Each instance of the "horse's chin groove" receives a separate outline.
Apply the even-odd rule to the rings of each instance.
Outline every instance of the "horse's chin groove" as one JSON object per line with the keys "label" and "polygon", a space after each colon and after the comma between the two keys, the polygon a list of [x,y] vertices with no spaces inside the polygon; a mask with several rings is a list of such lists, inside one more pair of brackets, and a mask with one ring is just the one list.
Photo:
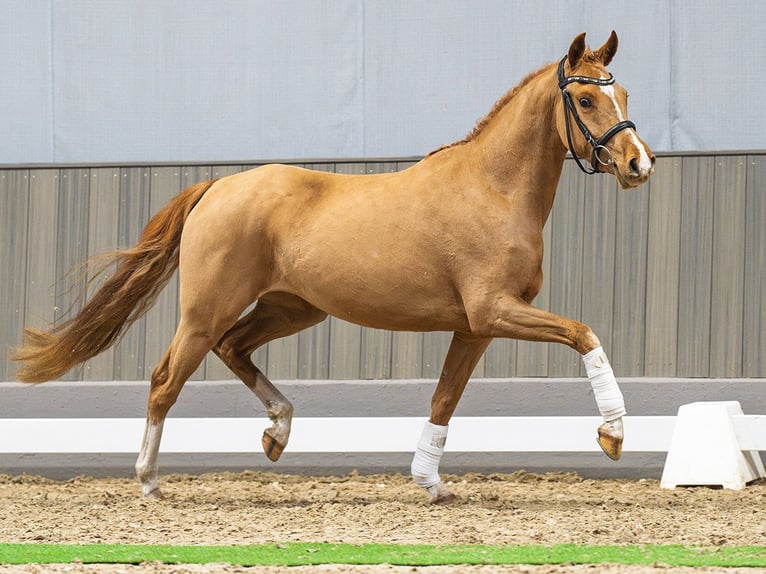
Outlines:
{"label": "horse's chin groove", "polygon": [[631,183],[628,179],[624,177],[619,169],[615,164],[612,168],[612,172],[620,187],[624,191],[628,191],[638,186]]}

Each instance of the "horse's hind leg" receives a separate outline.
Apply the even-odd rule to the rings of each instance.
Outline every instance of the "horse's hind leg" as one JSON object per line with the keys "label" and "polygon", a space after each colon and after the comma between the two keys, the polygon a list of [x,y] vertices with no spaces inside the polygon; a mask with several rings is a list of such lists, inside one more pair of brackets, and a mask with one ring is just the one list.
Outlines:
{"label": "horse's hind leg", "polygon": [[454,501],[454,497],[440,479],[438,469],[440,460],[443,453],[447,435],[448,423],[454,412],[470,377],[479,360],[491,341],[491,338],[480,338],[454,333],[437,386],[431,400],[431,416],[425,425],[416,449],[411,468],[412,477],[418,485],[426,489],[431,495],[433,504],[445,505]]}
{"label": "horse's hind leg", "polygon": [[170,346],[152,374],[147,412],[147,421],[140,451],[135,467],[137,476],[141,482],[143,495],[157,499],[162,497],[157,478],[158,454],[164,422],[168,412],[176,400],[184,384],[201,362],[205,355],[211,348],[214,340],[207,330],[192,328],[189,323],[182,320]]}
{"label": "horse's hind leg", "polygon": [[293,409],[292,405],[253,363],[250,356],[259,347],[275,339],[293,334],[322,321],[326,318],[326,314],[298,297],[283,293],[272,293],[260,299],[253,310],[247,315],[239,320],[218,342],[213,350],[221,359],[256,395],[266,407],[269,418],[273,421],[273,425],[264,431],[262,441],[263,450],[270,460],[278,461],[289,439]]}
{"label": "horse's hind leg", "polygon": [[[235,288],[244,281],[234,273],[211,272],[204,280],[182,273],[182,286],[186,284],[184,278],[191,285],[203,286],[181,293],[181,320],[171,343],[151,377],[145,432],[136,466],[136,473],[142,485],[144,496],[161,498],[157,477],[157,459],[164,422],[170,409],[176,401],[182,387],[224,332],[234,324],[248,304],[247,293]],[[221,298],[219,292],[234,294]],[[211,265],[204,269],[210,271]]]}

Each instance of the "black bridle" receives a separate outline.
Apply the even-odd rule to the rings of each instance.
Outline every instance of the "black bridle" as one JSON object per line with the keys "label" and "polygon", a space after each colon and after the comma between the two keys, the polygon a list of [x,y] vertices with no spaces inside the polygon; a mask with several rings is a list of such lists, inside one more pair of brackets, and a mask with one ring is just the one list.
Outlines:
{"label": "black bridle", "polygon": [[[564,76],[564,65],[567,55],[558,64],[558,80],[563,99],[567,140],[569,149],[580,169],[587,174],[593,174],[599,172],[599,165],[608,166],[613,163],[612,154],[605,144],[620,131],[630,128],[635,129],[635,124],[628,120],[621,121],[610,128],[596,141],[578,114],[571,96],[565,87],[573,82],[603,86],[613,85],[615,80],[611,72],[606,79],[578,75],[570,76]],[[573,149],[570,130],[570,112],[581,132],[593,150],[590,161],[591,167],[590,171],[585,167]],[[606,153],[606,159],[602,159],[602,153]]]}

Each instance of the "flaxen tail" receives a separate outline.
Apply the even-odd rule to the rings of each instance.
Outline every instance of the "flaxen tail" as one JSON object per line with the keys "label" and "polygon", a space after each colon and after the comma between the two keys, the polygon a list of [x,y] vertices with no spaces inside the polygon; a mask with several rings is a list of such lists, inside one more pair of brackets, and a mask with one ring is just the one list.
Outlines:
{"label": "flaxen tail", "polygon": [[130,249],[118,251],[108,256],[110,262],[117,262],[116,270],[86,303],[76,316],[48,330],[25,329],[25,346],[15,350],[12,359],[23,364],[17,372],[18,380],[26,382],[42,382],[58,378],[72,368],[112,346],[127,328],[150,308],[178,266],[181,233],[187,216],[214,181],[207,181],[190,187],[177,196],[149,221],[138,244]]}

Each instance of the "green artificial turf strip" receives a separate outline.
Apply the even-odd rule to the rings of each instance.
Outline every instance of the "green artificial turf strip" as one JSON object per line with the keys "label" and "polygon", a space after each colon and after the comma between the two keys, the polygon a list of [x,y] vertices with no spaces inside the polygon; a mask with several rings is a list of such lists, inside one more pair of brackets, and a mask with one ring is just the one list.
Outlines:
{"label": "green artificial turf strip", "polygon": [[569,544],[546,546],[451,545],[445,546],[427,545],[296,543],[231,546],[185,546],[93,544],[77,545],[37,544],[0,544],[0,564],[52,563],[69,563],[75,561],[86,563],[117,563],[132,564],[157,561],[172,564],[230,563],[244,566],[267,565],[352,564],[386,564],[419,566],[457,564],[645,564],[658,563],[675,566],[766,567],[766,547],[759,546],[706,548],[669,545],[595,546]]}

